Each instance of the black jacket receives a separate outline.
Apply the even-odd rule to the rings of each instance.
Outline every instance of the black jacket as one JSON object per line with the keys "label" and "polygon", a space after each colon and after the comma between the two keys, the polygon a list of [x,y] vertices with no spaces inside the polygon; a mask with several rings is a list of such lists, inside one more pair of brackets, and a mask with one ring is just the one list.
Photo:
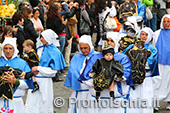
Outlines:
{"label": "black jacket", "polygon": [[36,43],[36,39],[38,38],[38,34],[34,27],[34,26],[31,20],[29,19],[28,19],[24,21],[24,31],[26,35],[26,39],[31,39],[34,43],[35,45]]}
{"label": "black jacket", "polygon": [[88,6],[88,4],[86,4],[86,10],[89,15],[90,21],[91,21],[93,26],[95,25],[96,27],[97,23],[97,18],[96,9],[94,5],[95,4],[91,4],[91,7]]}
{"label": "black jacket", "polygon": [[65,26],[66,25],[62,24],[62,20],[60,18],[56,17],[54,18],[47,18],[46,25],[47,29],[52,29],[58,36],[60,32],[61,34],[63,30],[64,30]]}
{"label": "black jacket", "polygon": [[19,51],[19,54],[22,55],[23,51],[23,46],[22,45],[26,38],[26,35],[24,31],[20,26],[17,25],[14,27],[18,28],[16,35],[17,41],[18,46],[17,47]]}

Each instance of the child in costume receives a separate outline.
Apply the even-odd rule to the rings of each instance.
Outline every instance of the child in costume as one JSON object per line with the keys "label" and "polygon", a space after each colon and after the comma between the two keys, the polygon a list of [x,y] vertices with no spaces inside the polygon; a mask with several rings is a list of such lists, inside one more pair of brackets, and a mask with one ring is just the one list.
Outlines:
{"label": "child in costume", "polygon": [[111,97],[115,98],[114,95],[114,82],[115,84],[114,80],[121,81],[125,80],[124,79],[123,74],[123,69],[122,65],[117,62],[119,61],[117,61],[113,58],[114,52],[114,51],[113,47],[109,46],[105,46],[102,52],[103,56],[103,58],[102,59],[98,59],[93,66],[93,70],[92,75],[94,74],[93,79],[94,88],[96,92],[96,96],[97,102],[100,95],[100,92],[104,89],[109,88],[110,94]]}
{"label": "child in costume", "polygon": [[129,59],[131,62],[131,69],[132,77],[134,85],[138,85],[142,84],[145,78],[146,71],[145,68],[148,57],[151,55],[151,51],[148,50],[144,48],[144,42],[140,39],[138,39],[135,43],[133,47],[127,50],[125,54],[129,57]]}
{"label": "child in costume", "polygon": [[[23,59],[27,62],[31,69],[33,66],[38,66],[39,62],[39,60],[38,56],[33,48],[34,46],[34,42],[32,40],[28,39],[24,41],[23,45],[23,49],[24,49],[26,54],[23,56]],[[36,81],[35,77],[32,77],[34,86],[34,90],[33,88],[32,93],[38,90],[39,88],[39,86]]]}
{"label": "child in costume", "polygon": [[[19,84],[18,82],[20,81],[13,83],[15,84],[6,83],[5,84],[4,79],[7,73],[9,74],[13,73],[16,79],[20,79],[18,78],[24,79],[28,79],[32,77],[33,75],[34,77],[34,73],[33,72],[29,72],[25,73],[25,72],[19,69],[14,69],[8,66],[3,66],[5,67],[0,67],[0,98],[4,97],[5,98],[9,100],[12,100],[13,98],[13,87],[18,86]],[[12,76],[11,79],[12,80],[13,80]]]}

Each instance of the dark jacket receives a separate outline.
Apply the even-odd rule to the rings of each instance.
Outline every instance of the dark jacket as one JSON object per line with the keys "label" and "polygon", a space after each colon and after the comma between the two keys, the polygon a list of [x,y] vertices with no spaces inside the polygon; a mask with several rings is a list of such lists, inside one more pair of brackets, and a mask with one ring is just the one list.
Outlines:
{"label": "dark jacket", "polygon": [[62,20],[58,17],[54,17],[56,18],[47,18],[46,25],[47,29],[52,29],[58,36],[59,34],[60,33],[64,30],[65,26],[66,25],[62,24]]}
{"label": "dark jacket", "polygon": [[35,44],[36,44],[36,40],[38,37],[38,33],[37,33],[31,20],[29,19],[28,19],[24,21],[24,31],[26,35],[26,39],[31,39],[34,43]]}
{"label": "dark jacket", "polygon": [[19,54],[22,55],[23,51],[23,46],[22,45],[26,38],[26,35],[24,31],[20,26],[17,25],[14,27],[18,28],[16,35],[17,41],[17,45],[18,43],[17,49],[19,50]]}
{"label": "dark jacket", "polygon": [[93,3],[92,5],[91,3],[91,7],[88,6],[88,4],[86,4],[86,10],[89,15],[89,17],[91,21],[93,26],[96,26],[97,24],[97,20],[96,9]]}
{"label": "dark jacket", "polygon": [[74,16],[74,15],[77,13],[75,12],[79,10],[77,9],[73,6],[70,11],[66,16],[66,18],[70,18]]}

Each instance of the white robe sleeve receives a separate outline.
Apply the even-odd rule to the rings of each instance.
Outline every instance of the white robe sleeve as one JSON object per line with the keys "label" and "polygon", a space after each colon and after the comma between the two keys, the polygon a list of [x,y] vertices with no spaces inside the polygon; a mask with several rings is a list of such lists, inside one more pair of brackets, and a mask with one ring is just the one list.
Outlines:
{"label": "white robe sleeve", "polygon": [[93,79],[90,79],[86,81],[82,81],[83,83],[84,84],[88,86],[89,87],[94,87],[93,83]]}
{"label": "white robe sleeve", "polygon": [[44,67],[38,66],[38,69],[36,70],[38,70],[40,74],[36,74],[39,76],[45,76],[50,77],[54,77],[57,72],[57,70],[53,70],[49,67]]}
{"label": "white robe sleeve", "polygon": [[155,47],[157,40],[159,36],[161,30],[157,30],[157,32],[156,30],[153,36],[153,40],[152,45]]}
{"label": "white robe sleeve", "polygon": [[20,84],[18,87],[18,89],[20,89],[25,90],[29,88],[25,81],[23,80],[19,80]]}

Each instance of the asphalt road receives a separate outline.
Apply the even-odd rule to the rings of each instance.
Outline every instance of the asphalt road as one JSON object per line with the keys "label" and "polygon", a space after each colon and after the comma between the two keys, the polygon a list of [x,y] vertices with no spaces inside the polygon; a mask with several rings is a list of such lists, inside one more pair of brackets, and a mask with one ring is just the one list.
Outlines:
{"label": "asphalt road", "polygon": [[[60,97],[62,97],[64,99],[64,103],[63,107],[59,107],[59,108],[54,106],[54,113],[67,113],[68,109],[68,105],[69,101],[68,103],[69,98],[71,95],[72,90],[71,89],[64,86],[64,81],[60,82],[58,82],[54,83],[54,99]],[[169,111],[165,109],[167,104],[166,102],[161,102],[160,105],[161,106],[159,111],[155,111],[154,113],[170,113],[170,111]],[[66,76],[61,76],[59,77],[65,80],[65,78]],[[63,103],[61,102],[59,101],[59,103]],[[66,73],[64,74],[66,75]]]}

